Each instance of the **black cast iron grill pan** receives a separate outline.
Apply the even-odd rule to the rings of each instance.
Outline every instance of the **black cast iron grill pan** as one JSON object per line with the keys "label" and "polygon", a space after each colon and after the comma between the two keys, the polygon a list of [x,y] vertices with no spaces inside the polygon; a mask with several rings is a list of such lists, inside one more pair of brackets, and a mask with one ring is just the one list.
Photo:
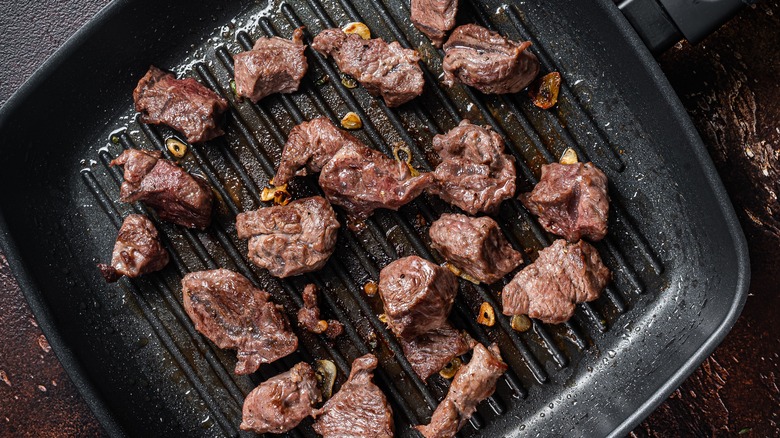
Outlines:
{"label": "black cast iron grill pan", "polygon": [[[442,263],[429,244],[426,228],[442,213],[454,210],[436,198],[422,197],[397,212],[377,211],[360,234],[341,229],[336,254],[321,272],[285,280],[275,279],[246,261],[246,243],[235,237],[235,214],[260,207],[259,192],[271,177],[290,128],[322,114],[336,121],[348,111],[358,112],[365,126],[357,135],[372,147],[390,155],[393,143],[409,144],[416,168],[429,171],[435,162],[430,139],[466,118],[492,127],[505,138],[517,161],[520,192],[531,189],[544,163],[553,161],[569,146],[609,175],[612,205],[609,237],[597,246],[615,278],[600,300],[580,306],[571,322],[553,326],[537,323],[526,333],[513,332],[504,316],[491,329],[476,323],[477,308],[486,300],[500,314],[500,284],[488,287],[463,282],[451,320],[485,345],[496,341],[511,368],[460,435],[493,437],[518,435],[575,436],[622,435],[645,416],[721,341],[743,304],[748,262],[740,229],[698,137],[651,57],[612,3],[598,0],[529,1],[519,4],[463,1],[458,23],[476,22],[516,39],[530,39],[545,71],[560,71],[565,79],[559,105],[549,112],[536,109],[525,95],[487,96],[463,87],[445,88],[438,83],[441,55],[410,23],[406,3],[333,0],[245,3],[213,6],[136,0],[114,3],[74,39],[4,108],[0,123],[0,142],[5,158],[0,175],[7,190],[0,196],[5,250],[38,319],[63,363],[110,434],[142,436],[237,435],[243,398],[256,384],[301,360],[330,359],[337,365],[341,385],[354,358],[373,351],[382,363],[375,379],[393,404],[398,436],[416,436],[409,426],[425,422],[447,391],[448,382],[436,375],[426,385],[414,375],[396,340],[379,320],[381,301],[363,294],[363,284],[377,280],[380,268],[398,257],[414,254]],[[191,147],[180,165],[209,179],[220,200],[214,224],[203,234],[160,222],[142,206],[118,203],[121,171],[107,164],[125,148],[160,149],[169,157],[164,141],[177,134],[167,128],[139,124],[131,107],[131,89],[151,62],[197,79],[231,101],[225,137]],[[299,93],[267,97],[257,105],[237,101],[230,90],[232,55],[250,47],[257,36],[290,36],[293,29],[305,24],[309,39],[323,29],[352,21],[366,22],[373,34],[420,50],[427,81],[425,95],[398,109],[390,109],[360,88],[346,89],[333,62],[308,50],[310,69]],[[197,333],[182,308],[179,281],[184,273],[218,267],[237,270],[268,291],[292,316],[300,306],[302,286],[312,281],[324,289],[322,311],[346,324],[346,332],[335,343],[299,330],[300,351],[249,376],[234,376],[234,353],[221,351]],[[151,215],[162,234],[173,261],[162,273],[105,285],[93,264],[107,260],[121,219],[132,211]],[[504,204],[497,219],[512,243],[531,258],[552,240],[516,200]],[[314,178],[298,180],[290,189],[297,198],[320,193]],[[309,421],[290,436],[313,436]]]}

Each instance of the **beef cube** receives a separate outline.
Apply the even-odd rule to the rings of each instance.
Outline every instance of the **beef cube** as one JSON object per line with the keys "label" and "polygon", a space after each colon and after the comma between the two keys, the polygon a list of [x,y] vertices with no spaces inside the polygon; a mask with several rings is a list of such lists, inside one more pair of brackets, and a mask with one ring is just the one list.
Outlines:
{"label": "beef cube", "polygon": [[560,238],[550,246],[540,251],[536,261],[519,272],[510,283],[505,286],[502,293],[503,311],[504,315],[527,315],[547,323],[559,323],[567,321],[573,315],[576,303],[592,301],[598,298],[611,277],[610,271],[602,262],[596,249],[584,241],[571,244]]}
{"label": "beef cube", "polygon": [[516,93],[529,85],[539,73],[540,65],[537,57],[528,51],[531,42],[515,42],[485,28],[474,24],[468,24],[457,27],[444,45],[445,55],[443,62],[444,83],[449,86],[453,86],[456,80],[488,94]]}
{"label": "beef cube", "polygon": [[317,385],[316,376],[310,365],[300,362],[288,371],[267,380],[258,386],[248,394],[243,404],[243,419],[239,429],[261,434],[266,433],[280,434],[293,429],[305,418],[311,415],[314,409],[314,405],[321,401],[321,392]]}
{"label": "beef cube", "polygon": [[148,72],[139,82],[133,93],[136,111],[141,112],[141,122],[155,124],[165,124],[184,134],[188,142],[195,143],[209,140],[224,134],[218,123],[222,115],[228,108],[228,103],[218,94],[191,78],[180,80],[152,65]]}
{"label": "beef cube", "polygon": [[210,223],[214,196],[209,185],[201,178],[191,175],[170,161],[161,158],[161,152],[129,149],[122,152],[119,157],[111,161],[111,166],[120,165],[124,166],[124,179],[120,191],[120,201],[125,202],[141,201],[153,209],[161,219],[189,228],[206,229]]}
{"label": "beef cube", "polygon": [[304,51],[306,47],[303,43],[303,27],[293,31],[292,41],[278,37],[263,37],[258,39],[251,50],[237,54],[234,58],[234,65],[236,92],[239,96],[247,98],[256,103],[263,98],[273,93],[291,93],[298,90],[300,83],[308,68],[307,60]]}
{"label": "beef cube", "polygon": [[347,132],[336,127],[328,118],[320,117],[295,126],[290,132],[284,147],[280,163],[276,174],[273,178],[274,185],[279,186],[286,184],[296,175],[302,176],[307,174],[320,172],[324,165],[343,147],[347,145],[353,145],[361,147],[362,143],[356,138]]}
{"label": "beef cube", "polygon": [[323,197],[315,196],[294,201],[284,206],[273,206],[239,214],[236,219],[236,229],[239,238],[250,239],[248,256],[254,264],[269,271],[274,276],[282,278],[318,270],[324,266],[334,250],[339,224],[329,203]]}
{"label": "beef cube", "polygon": [[405,356],[418,376],[424,381],[437,372],[441,370],[456,357],[468,352],[471,347],[462,333],[458,331],[449,324],[445,322],[441,327],[427,332],[409,340],[401,338],[400,342]]}
{"label": "beef cube", "polygon": [[471,124],[468,120],[463,120],[459,125],[443,135],[436,135],[433,140],[433,148],[443,160],[433,172],[435,181],[429,192],[437,195],[445,201],[462,209],[472,215],[480,212],[495,213],[503,200],[513,197],[516,187],[516,171],[513,158],[505,152],[504,140],[490,128]]}
{"label": "beef cube", "polygon": [[411,20],[415,27],[425,34],[432,42],[437,47],[441,47],[448,31],[452,29],[455,25],[455,20],[458,8],[458,0],[411,0]]}
{"label": "beef cube", "polygon": [[460,214],[444,214],[432,224],[429,230],[432,245],[446,260],[481,282],[489,284],[496,282],[519,266],[523,262],[522,254],[512,248],[496,222],[488,217],[473,218]]}
{"label": "beef cube", "polygon": [[441,327],[445,324],[458,290],[457,279],[449,269],[439,266],[417,256],[408,256],[392,262],[381,270],[378,290],[383,302],[388,325],[397,336],[408,340]]}
{"label": "beef cube", "polygon": [[319,183],[331,203],[342,206],[353,221],[360,221],[370,216],[375,209],[382,208],[396,210],[419,195],[432,182],[432,175],[428,173],[413,177],[411,171],[405,163],[393,160],[379,152],[357,144],[346,144],[335,155],[322,169],[319,179]]}
{"label": "beef cube", "polygon": [[326,402],[322,408],[315,411],[314,416],[316,420],[313,426],[315,432],[326,438],[392,438],[394,434],[394,427],[392,410],[381,390],[372,382],[373,372],[378,363],[377,358],[370,353],[355,360],[348,380],[334,396]]}
{"label": "beef cube", "polygon": [[434,412],[430,424],[416,427],[425,438],[449,438],[454,436],[465,424],[476,410],[478,403],[492,395],[496,388],[497,381],[507,368],[501,357],[498,348],[494,343],[489,349],[478,343],[474,348],[472,357],[468,364],[460,368],[453,380],[447,395]]}
{"label": "beef cube", "polygon": [[607,176],[592,163],[561,164],[553,163],[542,166],[542,178],[530,193],[521,195],[520,199],[533,214],[537,215],[542,226],[551,233],[562,236],[572,243],[585,238],[593,241],[598,241],[604,238],[607,232],[607,226],[609,206],[609,197],[607,191]]}
{"label": "beef cube", "polygon": [[226,269],[195,272],[185,275],[182,281],[183,302],[185,310],[194,323],[197,330],[208,338],[220,348],[236,349],[238,361],[235,368],[235,374],[249,374],[255,372],[262,363],[270,363],[291,353],[297,349],[298,341],[296,336],[291,330],[281,307],[270,301],[270,294],[255,287],[246,277]]}
{"label": "beef cube", "polygon": [[365,40],[356,34],[346,34],[339,28],[325,29],[313,39],[312,48],[322,54],[332,56],[341,71],[355,78],[371,95],[381,96],[388,107],[397,107],[422,94],[424,83],[423,73],[418,64],[420,60],[419,54],[414,50],[406,49],[396,42],[388,43],[378,38]]}
{"label": "beef cube", "polygon": [[167,265],[170,257],[161,244],[158,233],[154,225],[148,218],[139,214],[131,214],[126,217],[119,231],[113,251],[111,265],[99,264],[98,266],[107,282],[117,281],[123,275],[132,278],[148,273],[158,271]]}

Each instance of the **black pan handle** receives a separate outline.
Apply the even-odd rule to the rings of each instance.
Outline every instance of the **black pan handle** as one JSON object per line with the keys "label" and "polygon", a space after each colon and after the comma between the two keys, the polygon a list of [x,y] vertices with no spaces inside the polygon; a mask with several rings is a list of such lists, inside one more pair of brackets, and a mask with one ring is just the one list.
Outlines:
{"label": "black pan handle", "polygon": [[619,8],[631,23],[653,54],[661,53],[683,38],[692,43],[697,43],[714,31],[734,15],[744,6],[754,2],[749,0],[615,0]]}

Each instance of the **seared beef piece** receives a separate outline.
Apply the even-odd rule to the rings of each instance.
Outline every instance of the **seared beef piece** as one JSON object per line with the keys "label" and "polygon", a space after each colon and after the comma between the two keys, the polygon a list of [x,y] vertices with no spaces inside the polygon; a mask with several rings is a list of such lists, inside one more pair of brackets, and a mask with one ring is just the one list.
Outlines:
{"label": "seared beef piece", "polygon": [[473,215],[482,212],[492,213],[497,210],[502,201],[513,196],[516,188],[516,172],[513,158],[504,152],[504,140],[490,128],[471,124],[468,120],[463,120],[459,125],[443,135],[436,135],[433,140],[433,148],[443,160],[434,171],[435,182],[430,191],[449,203],[454,205]]}
{"label": "seared beef piece", "polygon": [[313,415],[316,420],[313,426],[314,431],[326,438],[393,438],[394,428],[392,410],[381,390],[372,383],[373,371],[378,363],[377,358],[370,353],[355,360],[348,380],[335,395],[326,402],[322,408],[315,411]]}
{"label": "seared beef piece", "polygon": [[255,265],[266,269],[274,276],[282,278],[318,270],[324,266],[334,249],[339,225],[334,212],[326,199],[315,196],[294,201],[284,206],[273,206],[239,214],[236,219],[236,229],[239,238],[249,239],[248,256]]}
{"label": "seared beef piece", "polygon": [[295,428],[303,419],[311,415],[315,404],[321,402],[321,392],[317,385],[316,375],[309,364],[301,362],[288,371],[271,378],[262,383],[248,394],[243,405],[243,420],[240,426],[241,430],[252,431],[259,434],[270,433],[280,434]]}
{"label": "seared beef piece", "polygon": [[449,269],[439,266],[417,256],[409,256],[394,261],[381,270],[378,290],[383,302],[388,325],[398,337],[409,340],[427,332],[440,328],[445,324],[458,290],[457,279]]}
{"label": "seared beef piece", "polygon": [[429,424],[416,427],[425,438],[449,438],[455,435],[466,423],[476,410],[477,404],[491,395],[495,390],[497,381],[507,368],[501,357],[500,352],[494,343],[489,349],[478,343],[474,348],[472,357],[469,363],[459,369],[453,380],[447,395],[435,410]]}
{"label": "seared beef piece", "polygon": [[455,19],[458,8],[458,0],[411,0],[411,20],[415,26],[431,40],[436,47],[440,47],[444,41],[447,32],[453,28],[455,24]]}
{"label": "seared beef piece", "polygon": [[465,354],[471,347],[462,334],[446,322],[439,328],[425,333],[407,341],[401,338],[400,342],[406,357],[417,375],[424,381],[437,372],[441,370],[457,356]]}
{"label": "seared beef piece", "polygon": [[298,324],[310,332],[319,334],[323,333],[330,338],[335,338],[343,332],[343,326],[339,321],[333,320],[324,321],[320,319],[320,311],[317,302],[318,287],[313,284],[308,284],[303,291],[303,300],[304,304],[298,313]]}
{"label": "seared beef piece", "polygon": [[293,31],[292,41],[275,36],[271,38],[263,37],[258,39],[251,50],[237,54],[234,58],[234,67],[236,91],[239,96],[247,98],[256,103],[263,98],[273,93],[291,93],[297,91],[301,80],[309,67],[304,52],[306,46],[303,43],[303,27]]}
{"label": "seared beef piece", "polygon": [[475,218],[460,214],[444,214],[433,223],[429,230],[432,245],[446,260],[476,279],[487,284],[491,284],[497,281],[520,265],[523,259],[521,253],[513,249],[506,239],[496,222],[489,217],[483,217]]}
{"label": "seared beef piece", "polygon": [[369,93],[375,96],[382,96],[388,107],[397,107],[422,94],[424,82],[422,70],[417,63],[421,60],[416,50],[405,49],[396,42],[388,43],[378,38],[365,40],[356,34],[347,34],[337,28],[330,28],[323,31],[313,39],[312,48],[320,53],[333,56],[340,70],[358,80]]}
{"label": "seared beef piece", "polygon": [[255,372],[262,363],[270,363],[295,351],[298,344],[297,336],[291,331],[287,319],[282,312],[282,307],[271,302],[268,293],[253,286],[249,280],[240,274],[224,269],[217,269],[186,274],[182,280],[184,308],[194,323],[196,329],[210,339],[220,348],[236,349],[238,361],[235,368],[235,374],[249,374]]}
{"label": "seared beef piece", "polygon": [[579,241],[573,245],[560,238],[550,246],[540,251],[537,260],[517,274],[512,281],[505,286],[502,293],[503,313],[507,315],[527,315],[547,323],[559,323],[567,321],[574,313],[576,303],[597,300],[612,275],[604,265],[596,249],[585,241]]}
{"label": "seared beef piece", "polygon": [[278,186],[288,183],[294,176],[320,172],[323,166],[345,145],[351,145],[363,146],[359,140],[347,132],[338,128],[326,117],[320,117],[295,126],[290,132],[282,153],[281,161],[276,174],[273,179],[273,183]]}
{"label": "seared beef piece", "polygon": [[607,191],[607,176],[592,163],[561,164],[554,163],[542,166],[542,177],[531,193],[521,195],[520,198],[523,203],[533,214],[538,216],[541,224],[547,231],[564,237],[572,243],[584,237],[594,242],[604,238],[607,232],[607,225],[609,205],[609,197]]}
{"label": "seared beef piece", "polygon": [[445,55],[443,62],[444,84],[451,87],[457,80],[484,93],[493,94],[515,93],[528,86],[536,77],[540,68],[538,58],[527,50],[531,46],[531,42],[515,42],[478,25],[469,24],[457,27],[444,45]]}
{"label": "seared beef piece", "polygon": [[340,149],[322,169],[319,179],[319,183],[331,203],[344,207],[352,220],[362,220],[371,215],[375,209],[382,208],[396,210],[416,197],[433,181],[430,173],[413,176],[406,164],[389,158],[383,154],[359,144],[350,143]]}
{"label": "seared beef piece", "polygon": [[115,282],[123,275],[132,278],[148,273],[161,270],[169,262],[169,255],[160,242],[157,230],[149,219],[139,214],[131,214],[125,218],[119,231],[113,251],[111,265],[99,264],[98,266],[107,282]]}
{"label": "seared beef piece", "polygon": [[165,124],[175,129],[185,135],[188,142],[194,143],[209,140],[224,134],[217,121],[228,108],[228,103],[218,94],[191,78],[179,80],[173,75],[151,66],[148,72],[139,82],[133,93],[136,111],[141,112],[141,122],[153,124]]}
{"label": "seared beef piece", "polygon": [[189,228],[205,229],[210,224],[214,196],[210,187],[203,179],[193,176],[166,159],[162,159],[159,151],[148,151],[128,149],[111,162],[111,166],[118,165],[124,166],[124,179],[120,191],[120,201],[125,202],[141,201],[155,210],[159,218]]}

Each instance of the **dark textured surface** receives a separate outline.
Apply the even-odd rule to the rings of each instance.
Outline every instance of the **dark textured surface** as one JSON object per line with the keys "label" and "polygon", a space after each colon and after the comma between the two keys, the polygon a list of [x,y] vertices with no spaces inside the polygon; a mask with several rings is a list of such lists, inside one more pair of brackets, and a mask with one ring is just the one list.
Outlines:
{"label": "dark textured surface", "polygon": [[[697,47],[680,46],[662,58],[662,64],[708,146],[734,202],[750,244],[753,281],[745,312],[725,342],[678,391],[634,432],[638,436],[723,435],[776,436],[780,401],[778,386],[778,323],[774,315],[778,302],[776,277],[780,259],[780,224],[777,219],[778,144],[780,139],[776,121],[780,118],[779,91],[776,79],[780,73],[780,7],[777,2],[767,2],[746,11],[721,31]],[[0,381],[0,406],[7,407],[0,416],[0,436],[98,435],[101,431],[52,355],[45,346],[20,293],[3,262],[0,286]],[[0,3],[0,51],[6,61],[0,75],[0,101],[4,101],[43,59],[99,7],[100,1],[75,0],[60,2],[36,2],[25,4]],[[5,51],[17,48],[16,55]]]}

